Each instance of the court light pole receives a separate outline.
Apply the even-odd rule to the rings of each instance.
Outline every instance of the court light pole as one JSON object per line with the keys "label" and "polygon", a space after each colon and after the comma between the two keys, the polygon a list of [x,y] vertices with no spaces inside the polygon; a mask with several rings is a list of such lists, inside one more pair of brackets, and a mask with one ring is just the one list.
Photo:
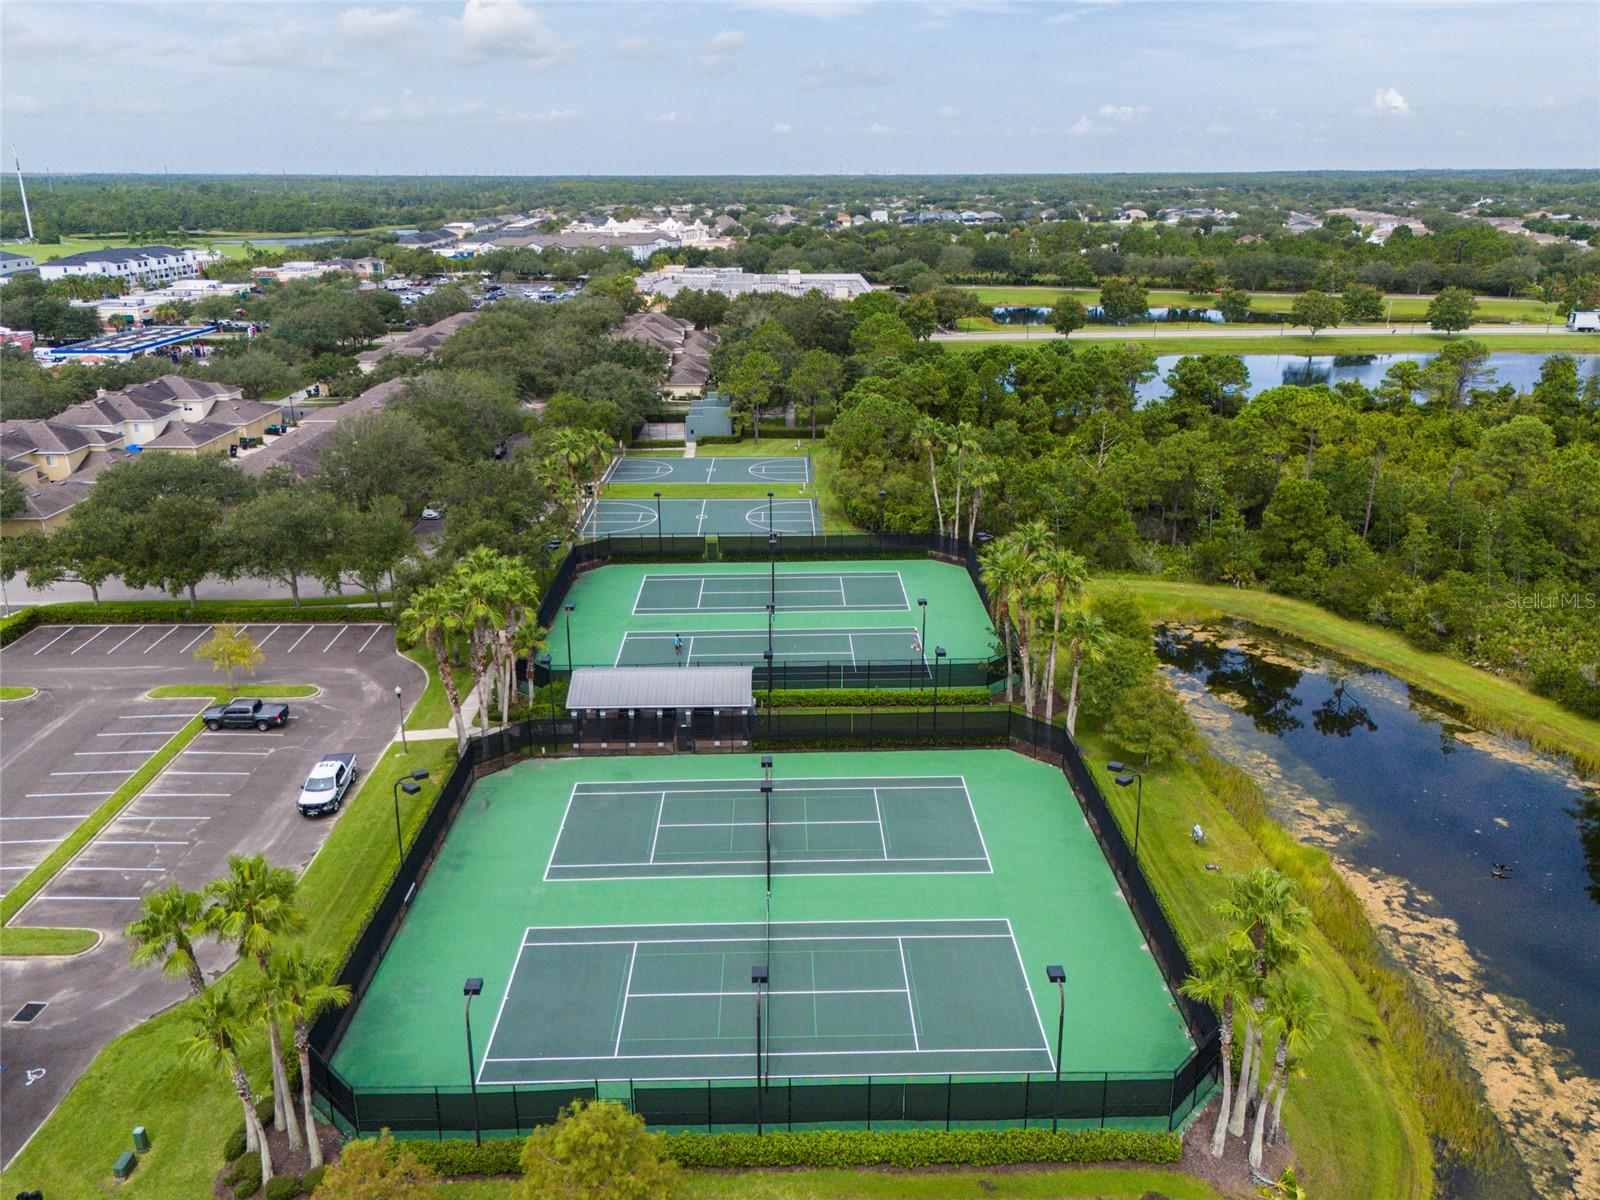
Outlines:
{"label": "court light pole", "polygon": [[564,607],[567,618],[565,625],[566,643],[568,655],[569,680],[573,667],[571,639],[571,630],[575,608],[574,604],[568,603]]}
{"label": "court light pole", "polygon": [[654,498],[656,502],[657,514],[657,530],[658,552],[660,554],[662,543],[662,521],[661,506],[662,494],[659,489],[654,492]]}
{"label": "court light pole", "polygon": [[1142,773],[1116,760],[1107,763],[1107,770],[1114,773],[1114,783],[1123,788],[1133,785],[1137,780],[1136,799],[1136,816],[1133,849],[1134,860],[1137,864],[1142,805]]}
{"label": "court light pole", "polygon": [[928,600],[925,598],[918,598],[916,602],[921,611],[921,635],[919,639],[919,645],[923,648],[922,653],[925,659],[926,653],[926,631]]}
{"label": "court light pole", "polygon": [[762,1134],[764,1123],[762,1069],[762,1015],[761,988],[768,983],[768,968],[764,963],[753,966],[751,978],[755,993],[756,1011],[755,1015],[756,1023],[755,1053],[756,1059],[757,1124],[757,1135]]}
{"label": "court light pole", "polygon": [[769,523],[769,537],[768,541],[769,553],[769,570],[770,574],[769,593],[769,604],[775,607],[775,562],[778,543],[778,536],[775,531],[771,531]]}
{"label": "court light pole", "polygon": [[768,902],[770,904],[772,873],[771,805],[773,786],[769,779],[762,782],[760,789],[763,796],[765,816],[764,821],[766,837],[766,890]]}
{"label": "court light pole", "polygon": [[398,802],[399,793],[403,791],[408,795],[418,794],[421,789],[416,780],[428,779],[430,773],[427,769],[419,768],[396,780],[392,789],[397,847],[397,872],[402,861],[404,853]]}
{"label": "court light pole", "polygon": [[469,977],[463,985],[463,994],[465,998],[465,1021],[469,1074],[469,1085],[471,1090],[474,1122],[475,1145],[481,1145],[481,1127],[476,1086],[475,1058],[473,1049],[470,1013],[472,998],[481,994],[484,980],[480,977]]}
{"label": "court light pole", "polygon": [[1058,1022],[1058,1030],[1056,1043],[1054,1100],[1052,1111],[1052,1133],[1057,1131],[1059,1111],[1064,1023],[1064,985],[1065,975],[1063,967],[1059,965],[1048,965],[1046,969],[1048,981],[1057,986],[1059,995]]}
{"label": "court light pole", "polygon": [[774,518],[773,514],[774,504],[774,491],[769,490],[766,494],[769,504],[769,533],[774,532]]}
{"label": "court light pole", "polygon": [[402,689],[400,685],[395,685],[394,692],[399,712],[399,729],[403,753],[409,753],[405,727],[405,712],[403,704]]}
{"label": "court light pole", "polygon": [[553,748],[556,738],[556,712],[551,655],[547,653],[537,657],[536,661],[545,668],[550,705],[550,742]]}
{"label": "court light pole", "polygon": [[937,735],[937,721],[939,674],[939,666],[942,659],[947,655],[945,647],[935,647],[934,654],[933,685],[933,712],[934,734]]}
{"label": "court light pole", "polygon": [[770,736],[773,723],[773,710],[772,705],[774,656],[772,649],[763,652],[763,656],[767,686],[767,699],[768,731]]}

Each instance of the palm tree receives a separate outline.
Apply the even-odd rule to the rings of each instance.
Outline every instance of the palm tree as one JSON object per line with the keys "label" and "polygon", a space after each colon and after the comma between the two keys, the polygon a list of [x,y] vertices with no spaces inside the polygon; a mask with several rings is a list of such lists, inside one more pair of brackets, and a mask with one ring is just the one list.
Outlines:
{"label": "palm tree", "polygon": [[1039,563],[1043,572],[1042,589],[1049,598],[1052,611],[1052,619],[1047,661],[1043,682],[1045,718],[1047,725],[1053,719],[1057,654],[1061,636],[1061,618],[1067,601],[1080,598],[1088,578],[1087,566],[1082,558],[1074,552],[1052,545],[1039,554]]}
{"label": "palm tree", "polygon": [[1232,1059],[1235,1001],[1244,995],[1249,978],[1249,963],[1246,957],[1228,945],[1225,940],[1217,940],[1201,948],[1192,964],[1192,971],[1181,987],[1185,995],[1206,1005],[1218,1013],[1223,1091],[1211,1142],[1212,1157],[1221,1157],[1224,1151],[1231,1107]]}
{"label": "palm tree", "polygon": [[973,486],[968,512],[968,524],[967,541],[973,541],[976,533],[976,524],[979,514],[985,487],[998,481],[1000,477],[999,460],[989,455],[980,455],[974,461],[971,471]]}
{"label": "palm tree", "polygon": [[[280,1020],[286,1017],[281,977],[271,970],[270,964],[245,977],[242,987],[244,997],[254,1012],[258,1013],[273,1033],[278,1033]],[[292,1148],[299,1149],[302,1143],[285,1072],[280,1086],[279,1077],[280,1063],[275,1063],[273,1072],[275,1117],[276,1126],[285,1130]]]}
{"label": "palm tree", "polygon": [[925,414],[919,417],[912,430],[911,438],[913,447],[926,453],[933,499],[936,510],[936,522],[941,535],[944,529],[942,504],[938,484],[938,471],[935,453],[947,446],[950,428],[936,418]]}
{"label": "palm tree", "polygon": [[272,953],[268,967],[279,1002],[279,1012],[292,1022],[295,1046],[300,1068],[303,1110],[310,1168],[321,1166],[323,1160],[315,1123],[313,1104],[309,1038],[311,1025],[326,1009],[345,1006],[352,996],[349,986],[334,983],[334,966],[330,956],[310,956],[301,948]]}
{"label": "palm tree", "polygon": [[192,938],[206,932],[204,920],[204,898],[201,893],[188,891],[176,883],[165,889],[144,894],[141,903],[141,917],[128,925],[124,934],[132,942],[130,957],[134,966],[158,964],[166,976],[186,977],[192,995],[199,996],[206,990],[205,979],[196,959]]}
{"label": "palm tree", "polygon": [[1071,662],[1071,672],[1066,719],[1066,728],[1069,736],[1075,736],[1075,725],[1079,704],[1079,689],[1082,664],[1086,661],[1099,662],[1112,645],[1112,634],[1099,616],[1081,607],[1068,614],[1061,632],[1068,645]]}
{"label": "palm tree", "polygon": [[449,658],[449,643],[459,631],[456,616],[456,606],[448,588],[440,583],[413,593],[409,606],[399,615],[399,635],[408,642],[424,641],[434,653],[439,676],[450,705],[458,742],[458,756],[465,753],[468,736],[460,694]]}
{"label": "palm tree", "polygon": [[184,1060],[208,1066],[222,1066],[228,1073],[243,1107],[249,1144],[259,1151],[263,1183],[273,1177],[271,1154],[265,1131],[256,1112],[256,1098],[239,1059],[239,1048],[246,1038],[252,1015],[238,996],[229,989],[219,986],[203,993],[194,1001],[192,1033],[183,1046]]}
{"label": "palm tree", "polygon": [[988,607],[991,620],[1002,636],[1007,661],[1005,699],[1008,704],[1012,701],[1014,647],[1012,626],[1009,620],[1008,610],[1011,560],[1006,543],[1002,540],[983,547],[979,553],[980,576],[988,597]]}
{"label": "palm tree", "polygon": [[956,486],[952,511],[952,523],[949,536],[954,539],[959,537],[959,530],[961,510],[961,495],[963,487],[966,459],[981,452],[981,443],[978,437],[978,430],[972,423],[963,421],[958,423],[948,433],[947,449],[954,453],[956,470]]}
{"label": "palm tree", "polygon": [[556,431],[551,438],[549,458],[566,478],[574,504],[574,527],[575,531],[581,526],[581,499],[576,472],[588,461],[590,450],[589,443],[584,431],[576,428],[564,428]]}
{"label": "palm tree", "polygon": [[582,431],[586,445],[586,459],[591,469],[591,475],[594,494],[598,498],[601,480],[616,444],[614,439],[606,431],[589,429]]}
{"label": "palm tree", "polygon": [[[206,927],[220,940],[233,944],[239,960],[251,959],[267,975],[267,960],[274,938],[298,930],[305,920],[294,904],[298,880],[292,870],[272,866],[262,853],[250,857],[234,856],[229,857],[229,874],[206,885],[205,894],[212,900],[205,914]],[[282,1129],[290,1126],[287,1080],[278,1025],[269,1012],[267,1022],[271,1050],[275,1123]]]}
{"label": "palm tree", "polygon": [[1243,876],[1230,877],[1228,893],[1218,907],[1219,914],[1235,923],[1229,943],[1250,955],[1252,975],[1247,1016],[1245,1052],[1230,1127],[1232,1135],[1242,1137],[1250,1098],[1260,1076],[1267,981],[1272,971],[1297,961],[1304,953],[1300,937],[1311,922],[1309,911],[1296,902],[1296,884],[1278,872],[1264,865]]}
{"label": "palm tree", "polygon": [[1033,674],[1033,615],[1031,591],[1036,572],[1032,556],[1013,533],[993,542],[986,553],[988,576],[985,584],[991,588],[992,602],[998,605],[1007,639],[1009,665],[1011,644],[1014,639],[1022,676],[1021,685],[1025,710],[1031,717],[1034,703]]}
{"label": "palm tree", "polygon": [[1271,1109],[1272,1142],[1277,1142],[1284,1093],[1287,1089],[1286,1065],[1291,1054],[1297,1059],[1326,1032],[1327,1021],[1318,1004],[1314,989],[1305,980],[1278,978],[1269,990],[1267,1011],[1269,1024],[1278,1032],[1273,1071],[1258,1106],[1248,1159],[1253,1168],[1260,1169],[1263,1150],[1263,1132],[1268,1123],[1268,1110]]}

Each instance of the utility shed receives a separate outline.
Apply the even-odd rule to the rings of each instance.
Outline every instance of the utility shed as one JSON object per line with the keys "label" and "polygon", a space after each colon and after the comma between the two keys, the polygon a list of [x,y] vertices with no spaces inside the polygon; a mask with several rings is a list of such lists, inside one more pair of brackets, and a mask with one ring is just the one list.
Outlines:
{"label": "utility shed", "polygon": [[622,746],[636,750],[742,749],[748,746],[755,705],[751,666],[720,667],[642,667],[576,668],[572,674],[565,706],[574,720],[579,744],[602,747]]}

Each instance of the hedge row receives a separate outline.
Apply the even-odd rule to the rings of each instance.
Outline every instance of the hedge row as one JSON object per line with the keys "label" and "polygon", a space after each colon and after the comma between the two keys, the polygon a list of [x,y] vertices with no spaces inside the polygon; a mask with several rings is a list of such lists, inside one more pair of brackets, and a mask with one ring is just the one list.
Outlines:
{"label": "hedge row", "polygon": [[[1182,1157],[1179,1133],[1104,1129],[1052,1132],[1046,1127],[1024,1129],[902,1130],[817,1130],[761,1133],[669,1133],[662,1136],[663,1154],[686,1168],[816,1167],[823,1168],[886,1166],[917,1168],[939,1165],[995,1166],[1007,1164],[1120,1162],[1175,1163]],[[523,1139],[486,1139],[481,1147],[464,1140],[406,1142],[420,1160],[445,1176],[519,1174]]]}
{"label": "hedge row", "polygon": [[[890,738],[886,732],[881,736],[793,739],[769,739],[761,737],[759,728],[751,742],[751,751],[823,751],[868,749],[889,746],[909,747],[907,742]],[[944,747],[952,748],[1001,747],[1009,745],[1009,739],[1001,734],[989,735],[975,732],[969,737],[947,736],[936,737],[926,736],[919,739],[912,748],[921,749]]]}
{"label": "hedge row", "polygon": [[[809,707],[821,708],[930,707],[932,702],[932,688],[904,689],[841,688],[837,689],[798,689],[774,690],[770,695],[773,709]],[[939,689],[940,705],[949,707],[986,705],[991,697],[986,687],[953,687]],[[757,687],[757,702],[762,708],[767,706],[768,695]]]}
{"label": "hedge row", "polygon": [[629,449],[652,449],[683,448],[686,444],[684,440],[658,439],[635,439],[629,445]]}
{"label": "hedge row", "polygon": [[252,605],[223,601],[201,601],[192,606],[183,601],[141,600],[137,601],[72,602],[32,606],[0,621],[0,647],[10,643],[40,624],[133,624],[174,622],[256,624],[267,623],[389,621],[388,611],[376,607],[343,604],[273,605]]}

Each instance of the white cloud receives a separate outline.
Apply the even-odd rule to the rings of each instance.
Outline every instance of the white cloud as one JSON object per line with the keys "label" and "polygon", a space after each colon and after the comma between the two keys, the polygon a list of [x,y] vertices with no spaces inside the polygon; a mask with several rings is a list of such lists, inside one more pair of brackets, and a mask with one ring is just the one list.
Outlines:
{"label": "white cloud", "polygon": [[391,101],[338,112],[339,120],[359,124],[414,124],[443,121],[459,126],[551,124],[567,121],[581,115],[578,108],[557,108],[533,111],[491,105],[479,100],[446,103],[433,98],[419,96],[408,89]]}
{"label": "white cloud", "polygon": [[1132,122],[1142,120],[1150,111],[1149,106],[1140,106],[1114,105],[1109,104],[1099,107],[1098,114],[1101,118],[1123,122]]}
{"label": "white cloud", "polygon": [[1411,115],[1411,109],[1405,97],[1392,87],[1380,87],[1375,93],[1367,110],[1370,115],[1407,117]]}
{"label": "white cloud", "polygon": [[691,119],[686,115],[674,110],[660,113],[646,115],[644,119],[647,123],[658,125],[687,125],[691,123]]}
{"label": "white cloud", "polygon": [[335,23],[340,33],[349,40],[362,45],[395,46],[410,44],[424,36],[424,20],[418,9],[407,6],[396,9],[357,8],[346,10],[338,14]]}
{"label": "white cloud", "polygon": [[711,74],[723,72],[731,68],[748,39],[746,32],[735,30],[723,30],[714,34],[700,45],[695,52],[693,61],[696,69],[703,73]]}
{"label": "white cloud", "polygon": [[662,50],[655,42],[643,37],[632,36],[620,39],[611,48],[609,53],[612,57],[626,61],[641,62],[656,62],[662,57]]}
{"label": "white cloud", "polygon": [[882,137],[898,135],[901,131],[897,128],[875,121],[863,127],[862,132],[870,136]]}
{"label": "white cloud", "polygon": [[466,62],[479,62],[491,59],[511,59],[534,71],[544,71],[560,65],[571,57],[576,44],[560,40],[536,10],[518,0],[466,0],[461,18],[446,22],[453,34],[458,55]]}
{"label": "white cloud", "polygon": [[882,86],[888,84],[892,77],[887,68],[868,64],[858,60],[835,62],[822,60],[812,62],[805,67],[801,75],[803,85],[812,89],[833,86]]}
{"label": "white cloud", "polygon": [[782,121],[773,123],[772,130],[773,133],[781,136],[785,136],[791,133],[793,128],[792,124]]}
{"label": "white cloud", "polygon": [[207,63],[235,67],[281,68],[286,67],[322,69],[332,64],[327,48],[304,24],[292,21],[279,24],[251,28],[214,40],[203,53]]}
{"label": "white cloud", "polygon": [[860,0],[746,0],[742,7],[758,8],[764,11],[827,20],[831,20],[861,14],[870,6]]}
{"label": "white cloud", "polygon": [[3,107],[5,113],[12,116],[29,115],[38,113],[42,107],[37,97],[29,94],[9,94],[4,98]]}
{"label": "white cloud", "polygon": [[1082,116],[1067,129],[1067,133],[1072,136],[1083,136],[1103,134],[1108,134],[1112,132],[1111,127],[1094,123],[1088,116]]}
{"label": "white cloud", "polygon": [[1208,135],[1217,136],[1225,136],[1233,133],[1233,127],[1221,121],[1213,121],[1204,127],[1203,132]]}
{"label": "white cloud", "polygon": [[943,119],[951,119],[960,115],[960,109],[948,104],[940,106],[936,114]]}

